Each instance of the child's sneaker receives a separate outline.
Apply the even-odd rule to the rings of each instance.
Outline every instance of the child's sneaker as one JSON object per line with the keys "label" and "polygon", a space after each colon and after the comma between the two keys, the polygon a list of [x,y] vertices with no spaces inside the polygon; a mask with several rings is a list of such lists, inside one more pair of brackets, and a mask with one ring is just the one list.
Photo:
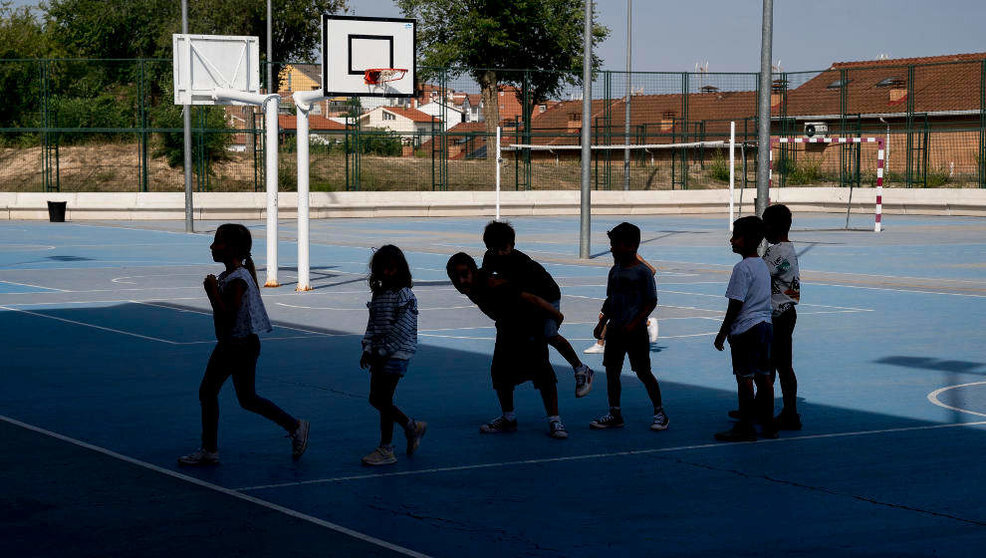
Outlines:
{"label": "child's sneaker", "polygon": [[621,415],[610,412],[603,416],[594,420],[590,424],[590,428],[595,429],[603,429],[623,427],[624,425],[624,421]]}
{"label": "child's sneaker", "polygon": [[299,420],[299,425],[294,432],[288,435],[291,439],[293,459],[298,459],[303,455],[307,448],[310,428],[310,422],[307,420]]}
{"label": "child's sneaker", "polygon": [[201,448],[191,453],[180,457],[177,460],[180,465],[191,466],[202,466],[215,465],[219,464],[218,452],[212,452]]}
{"label": "child's sneaker", "polygon": [[647,319],[646,326],[650,343],[655,343],[658,341],[658,337],[659,329],[658,322],[656,318],[651,317]]}
{"label": "child's sneaker", "polygon": [[556,439],[567,439],[568,433],[563,423],[559,420],[554,420],[549,423],[549,436]]}
{"label": "child's sneaker", "polygon": [[732,429],[714,434],[714,436],[717,441],[728,442],[753,442],[757,440],[756,432],[752,426],[741,426],[737,423]]}
{"label": "child's sneaker", "polygon": [[736,409],[735,410],[731,410],[727,413],[729,418],[732,419],[736,420],[740,420],[742,417],[740,410]]}
{"label": "child's sneaker", "polygon": [[586,354],[603,354],[605,351],[605,347],[604,343],[597,343],[593,343],[593,344],[582,351]]}
{"label": "child's sneaker", "polygon": [[377,466],[393,464],[397,462],[397,461],[392,448],[382,447],[378,447],[372,452],[361,459],[362,464],[368,466]]}
{"label": "child's sneaker", "polygon": [[405,431],[407,442],[406,454],[410,457],[418,448],[427,428],[427,423],[423,421],[413,420]]}
{"label": "child's sneaker", "polygon": [[582,363],[575,371],[575,398],[581,398],[588,394],[591,389],[594,372],[586,365]]}
{"label": "child's sneaker", "polygon": [[501,415],[488,423],[481,426],[479,431],[484,434],[513,432],[517,430],[517,419],[509,420]]}
{"label": "child's sneaker", "polygon": [[803,429],[799,413],[789,413],[782,410],[780,414],[775,418],[774,425],[778,430],[790,430],[795,431]]}
{"label": "child's sneaker", "polygon": [[650,429],[656,431],[662,431],[667,429],[669,425],[669,419],[663,410],[663,409],[655,412],[653,419]]}

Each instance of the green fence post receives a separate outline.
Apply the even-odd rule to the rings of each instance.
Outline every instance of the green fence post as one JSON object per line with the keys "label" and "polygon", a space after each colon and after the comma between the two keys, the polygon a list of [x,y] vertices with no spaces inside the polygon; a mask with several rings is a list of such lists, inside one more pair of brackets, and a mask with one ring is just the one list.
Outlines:
{"label": "green fence post", "polygon": [[986,58],[980,62],[980,119],[979,142],[979,149],[977,171],[978,177],[978,186],[981,188],[986,188]]}

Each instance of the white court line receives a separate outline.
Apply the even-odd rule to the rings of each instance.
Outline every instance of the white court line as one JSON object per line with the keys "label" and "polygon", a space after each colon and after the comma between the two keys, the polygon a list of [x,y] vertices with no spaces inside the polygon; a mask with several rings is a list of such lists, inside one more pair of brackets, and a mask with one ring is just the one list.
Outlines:
{"label": "white court line", "polygon": [[[709,443],[651,449],[578,455],[574,456],[521,460],[437,468],[387,473],[357,475],[244,487],[238,488],[239,491],[253,491],[349,481],[382,478],[407,476],[497,468],[526,465],[534,465],[619,457],[667,453],[716,448],[736,448],[737,444],[713,442]],[[830,439],[882,434],[921,431],[950,428],[986,425],[986,420],[976,422],[943,424],[824,434],[788,437],[769,440],[761,440],[755,445],[768,444],[776,444],[823,439]]]}
{"label": "white court line", "polygon": [[[0,283],[4,283],[14,285],[43,289],[53,292],[68,292],[67,290],[49,287],[45,287],[37,285],[17,282],[6,280],[0,280]],[[38,293],[7,293],[10,294],[40,294]]]}
{"label": "white court line", "polygon": [[[418,332],[418,336],[422,337],[441,338],[467,340],[484,340],[493,341],[496,337],[483,336],[485,337],[471,336],[460,336],[425,333]],[[657,339],[669,339],[688,338],[708,336],[715,336],[719,331],[702,333],[693,334],[671,335],[660,335]],[[598,341],[594,338],[565,338],[571,341]],[[475,329],[473,328],[463,328],[466,329]]]}
{"label": "white court line", "polygon": [[138,334],[122,330],[115,329],[97,325],[39,313],[29,311],[21,309],[4,306],[0,306],[0,309],[5,310],[22,313],[38,317],[46,318],[67,323],[120,334],[173,345],[181,344],[179,342]]}
{"label": "white court line", "polygon": [[903,293],[927,294],[938,295],[966,297],[977,298],[986,298],[986,295],[971,294],[963,293],[953,293],[927,290],[913,289],[898,289],[882,287],[873,287],[822,283],[812,282],[811,285],[815,285],[847,288],[856,289],[884,291]]}
{"label": "white court line", "polygon": [[950,410],[981,417],[986,417],[986,413],[979,412],[960,408],[948,405],[942,402],[938,398],[939,395],[950,390],[963,388],[971,386],[975,386],[986,385],[986,381],[978,381],[969,383],[943,387],[928,394],[927,399],[934,405]]}
{"label": "white court line", "polygon": [[[365,306],[354,308],[324,307],[317,307],[298,305],[294,305],[278,302],[276,302],[275,305],[292,308],[311,310],[322,310],[345,311],[366,311],[367,307]],[[419,311],[440,310],[449,310],[456,309],[475,308],[475,305],[468,305],[445,307],[425,307],[419,308]]]}
{"label": "white court line", "polygon": [[419,558],[429,558],[426,555],[316,517],[231,489],[214,484],[143,461],[117,453],[111,450],[13,419],[0,414],[0,420],[27,430],[47,436],[121,461],[204,488],[275,511],[331,530],[380,547],[408,556]]}
{"label": "white court line", "polygon": [[[277,328],[308,333],[315,335],[327,337],[342,337],[356,335],[354,334],[342,333],[336,334],[283,325],[277,322],[272,322],[272,325]],[[136,304],[166,309],[184,313],[192,313],[209,316],[213,315],[211,312],[192,309],[180,308],[175,308],[171,306],[162,304],[156,304],[152,302],[146,302],[131,300],[129,302]],[[175,342],[175,344],[180,344],[180,342]]]}

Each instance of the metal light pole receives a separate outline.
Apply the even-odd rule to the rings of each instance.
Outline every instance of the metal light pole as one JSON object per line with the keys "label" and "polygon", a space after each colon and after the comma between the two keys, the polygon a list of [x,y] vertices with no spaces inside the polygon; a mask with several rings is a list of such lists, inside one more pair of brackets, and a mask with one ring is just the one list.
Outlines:
{"label": "metal light pole", "polygon": [[757,195],[755,209],[757,216],[762,215],[768,204],[769,190],[769,159],[771,147],[770,142],[771,111],[772,65],[772,20],[773,0],[763,0],[762,38],[758,104]]}
{"label": "metal light pole", "polygon": [[[185,199],[185,232],[188,233],[194,232],[193,213],[192,176],[192,149],[191,126],[191,105],[183,105],[184,159]],[[182,0],[181,4],[182,18],[182,34],[188,34],[188,23],[187,0]]]}
{"label": "metal light pole", "polygon": [[268,90],[268,93],[277,93],[273,90],[274,86],[272,79],[272,15],[271,0],[267,0],[266,5],[267,12],[266,25],[266,31],[267,35],[266,40],[267,65],[266,74]]}
{"label": "metal light pole", "polygon": [[590,132],[591,118],[592,40],[592,0],[584,0],[585,4],[583,71],[583,95],[581,133],[581,190],[580,213],[580,259],[586,259],[590,258],[590,231],[591,209],[590,196],[591,136]]}
{"label": "metal light pole", "polygon": [[[629,147],[630,141],[631,113],[632,76],[631,72],[632,32],[632,0],[627,0],[627,35],[626,58],[626,89],[625,112],[625,145]],[[624,154],[624,190],[630,190],[630,149],[626,146]]]}

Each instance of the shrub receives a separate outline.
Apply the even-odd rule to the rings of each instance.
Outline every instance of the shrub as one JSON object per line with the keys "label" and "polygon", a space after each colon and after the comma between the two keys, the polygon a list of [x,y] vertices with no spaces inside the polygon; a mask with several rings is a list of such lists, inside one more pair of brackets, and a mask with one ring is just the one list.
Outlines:
{"label": "shrub", "polygon": [[[193,160],[197,166],[200,156],[200,142],[204,141],[204,146],[207,172],[212,173],[212,165],[229,159],[227,148],[232,144],[232,130],[226,126],[224,109],[220,106],[209,106],[211,107],[193,108],[192,122]],[[151,116],[154,127],[168,130],[159,133],[163,144],[153,152],[153,157],[165,157],[171,168],[184,168],[184,145],[182,107],[170,104],[163,104],[153,109]],[[205,133],[200,133],[196,126],[200,121],[197,117],[199,110],[205,110]]]}

